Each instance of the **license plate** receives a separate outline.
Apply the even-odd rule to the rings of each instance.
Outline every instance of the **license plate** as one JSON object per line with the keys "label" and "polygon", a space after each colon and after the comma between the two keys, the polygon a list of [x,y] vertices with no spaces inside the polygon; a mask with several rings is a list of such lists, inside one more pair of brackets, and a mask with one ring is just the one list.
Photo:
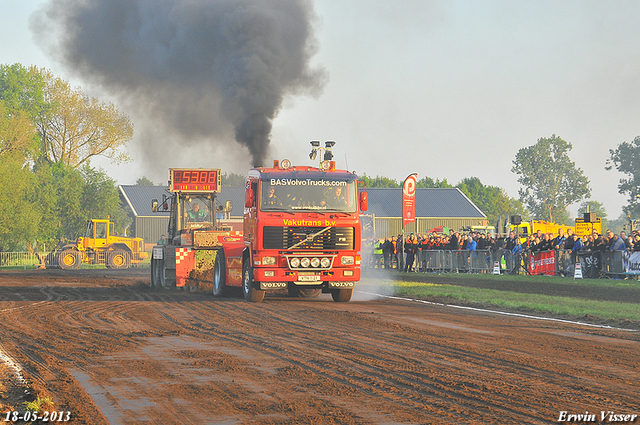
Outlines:
{"label": "license plate", "polygon": [[298,276],[298,281],[303,282],[311,282],[320,281],[320,276],[315,275],[312,275],[308,276]]}

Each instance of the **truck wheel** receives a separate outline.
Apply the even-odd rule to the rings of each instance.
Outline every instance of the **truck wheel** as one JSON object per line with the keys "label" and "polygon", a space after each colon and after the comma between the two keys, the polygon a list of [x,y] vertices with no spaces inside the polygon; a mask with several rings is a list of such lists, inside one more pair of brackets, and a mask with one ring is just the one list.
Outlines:
{"label": "truck wheel", "polygon": [[129,267],[130,263],[130,253],[121,250],[117,250],[110,253],[108,257],[108,267],[114,269],[125,269]]}
{"label": "truck wheel", "polygon": [[350,289],[332,289],[331,292],[332,297],[335,302],[349,302],[352,296],[353,292],[353,288],[348,288]]}
{"label": "truck wheel", "polygon": [[158,288],[161,284],[161,275],[164,271],[164,265],[163,260],[155,259],[151,259],[151,287]]}
{"label": "truck wheel", "polygon": [[243,277],[242,281],[243,291],[244,297],[246,301],[255,302],[261,302],[264,298],[265,294],[265,290],[260,290],[255,288],[253,280],[253,271],[248,258],[243,265]]}
{"label": "truck wheel", "polygon": [[226,289],[226,273],[224,252],[221,249],[216,255],[214,264],[213,279],[213,295],[216,297],[221,297],[225,295]]}
{"label": "truck wheel", "polygon": [[73,250],[63,250],[58,256],[58,263],[61,268],[67,270],[77,269],[80,264],[80,252]]}

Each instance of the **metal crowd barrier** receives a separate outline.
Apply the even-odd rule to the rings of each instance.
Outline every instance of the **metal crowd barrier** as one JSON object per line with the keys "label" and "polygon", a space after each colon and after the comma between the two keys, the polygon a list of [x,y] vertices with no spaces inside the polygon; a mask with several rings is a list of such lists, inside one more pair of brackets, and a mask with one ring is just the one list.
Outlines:
{"label": "metal crowd barrier", "polygon": [[0,267],[21,267],[25,269],[33,267],[40,263],[40,261],[36,253],[22,252],[0,252]]}
{"label": "metal crowd barrier", "polygon": [[[42,266],[43,260],[49,268],[51,266],[58,267],[57,260],[54,255],[50,253],[46,255],[37,253],[21,252],[0,252],[0,268],[21,268],[25,269],[38,267]],[[132,263],[128,266],[133,268],[138,267],[149,267],[149,261],[141,261],[143,262]],[[105,265],[104,253],[97,253],[98,257],[98,264]],[[82,263],[78,268],[84,268],[89,266],[89,264]],[[147,253],[147,258],[150,258],[150,253]],[[135,256],[140,255],[137,253],[132,254]]]}
{"label": "metal crowd barrier", "polygon": [[[540,253],[519,252],[515,253],[502,249],[497,251],[483,250],[469,251],[431,250],[418,252],[414,260],[413,270],[421,272],[448,273],[493,273],[496,265],[503,274],[548,274],[568,276],[574,276],[576,264],[580,263],[583,277],[587,278],[640,276],[640,269],[636,272],[625,271],[625,261],[629,262],[629,254],[623,251],[587,252],[582,251],[574,253],[570,250],[547,251]],[[536,259],[544,257],[543,261],[547,266],[542,273],[535,265]],[[640,268],[640,263],[636,262],[636,270]]]}

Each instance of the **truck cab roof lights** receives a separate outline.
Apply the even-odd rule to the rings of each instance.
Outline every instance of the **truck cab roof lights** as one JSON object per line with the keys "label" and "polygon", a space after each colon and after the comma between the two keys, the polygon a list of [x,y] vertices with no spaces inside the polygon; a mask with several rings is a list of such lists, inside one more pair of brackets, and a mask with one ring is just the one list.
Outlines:
{"label": "truck cab roof lights", "polygon": [[285,170],[288,170],[290,167],[291,169],[291,161],[287,159],[283,159],[280,163],[280,167]]}

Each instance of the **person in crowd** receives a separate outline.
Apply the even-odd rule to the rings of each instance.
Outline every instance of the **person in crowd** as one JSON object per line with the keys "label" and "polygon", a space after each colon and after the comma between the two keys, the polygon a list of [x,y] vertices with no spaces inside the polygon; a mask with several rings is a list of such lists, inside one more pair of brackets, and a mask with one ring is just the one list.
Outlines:
{"label": "person in crowd", "polygon": [[467,241],[466,251],[476,251],[477,247],[477,243],[471,235],[469,235]]}
{"label": "person in crowd", "polygon": [[403,234],[399,234],[397,238],[397,259],[398,269],[400,270],[404,270],[404,238]]}
{"label": "person in crowd", "polygon": [[380,237],[374,244],[374,268],[382,268],[383,254],[383,248],[384,240]]}
{"label": "person in crowd", "polygon": [[460,239],[459,246],[457,250],[464,251],[466,251],[467,246],[468,242],[468,235],[465,233],[463,233],[461,238]]}
{"label": "person in crowd", "polygon": [[632,248],[633,252],[637,252],[640,251],[640,233],[635,233],[633,237],[633,241]]}
{"label": "person in crowd", "polygon": [[531,247],[531,251],[534,255],[540,252],[541,252],[542,248],[543,244],[542,246],[543,241],[536,235],[533,235],[534,239]]}
{"label": "person in crowd", "polygon": [[485,233],[480,233],[477,242],[477,250],[486,250],[487,248],[487,239]]}
{"label": "person in crowd", "polygon": [[542,237],[542,240],[540,246],[540,251],[548,251],[553,250],[553,244],[552,239],[548,233],[544,233]]}
{"label": "person in crowd", "polygon": [[405,242],[405,246],[404,248],[406,256],[406,262],[404,270],[406,272],[411,272],[413,271],[415,256],[417,249],[417,240],[414,234],[412,232],[409,237]]}
{"label": "person in crowd", "polygon": [[572,229],[568,229],[567,232],[567,236],[564,243],[564,248],[562,249],[568,250],[572,250],[575,240],[573,237],[574,233]]}
{"label": "person in crowd", "polygon": [[157,245],[165,245],[166,243],[166,237],[163,233],[160,238],[157,242]]}
{"label": "person in crowd", "polygon": [[560,228],[559,230],[558,228],[558,235],[553,239],[551,244],[553,249],[555,250],[559,250],[564,249],[565,237],[564,233],[564,229]]}
{"label": "person in crowd", "polygon": [[505,250],[511,252],[518,242],[517,243],[516,235],[514,231],[511,231],[508,237],[505,241],[504,248]]}
{"label": "person in crowd", "polygon": [[575,264],[577,260],[577,256],[580,251],[581,251],[583,247],[583,243],[581,238],[580,238],[576,236],[578,235],[574,234],[572,236],[573,244],[571,252],[571,258],[572,264]]}
{"label": "person in crowd", "polygon": [[399,263],[397,262],[398,260],[398,245],[397,238],[396,236],[392,236],[391,243],[391,263],[390,268],[393,268],[394,261],[397,269]]}
{"label": "person in crowd", "polygon": [[625,244],[625,249],[629,251],[631,250],[631,242],[627,236],[625,231],[623,229],[621,232],[620,230],[619,238],[622,239]]}
{"label": "person in crowd", "polygon": [[591,233],[591,235],[586,236],[585,240],[583,240],[582,252],[583,251],[592,251],[594,248],[594,237]]}
{"label": "person in crowd", "polygon": [[427,234],[423,234],[421,239],[419,243],[420,257],[420,271],[424,272],[426,271],[428,250],[429,250],[429,239]]}
{"label": "person in crowd", "polygon": [[386,236],[382,245],[383,259],[384,263],[384,267],[387,271],[390,268],[392,247],[391,240],[387,237]]}
{"label": "person in crowd", "polygon": [[609,250],[610,250],[612,246],[615,241],[613,237],[614,235],[613,231],[609,229],[605,232],[606,237],[605,235],[606,249]]}
{"label": "person in crowd", "polygon": [[535,236],[536,235],[532,234],[522,243],[522,247],[524,252],[528,252],[528,253],[532,252],[534,247],[535,247]]}
{"label": "person in crowd", "polygon": [[495,245],[495,240],[492,234],[488,234],[487,237],[486,245],[485,249],[489,250],[493,250],[493,246]]}
{"label": "person in crowd", "polygon": [[616,234],[612,234],[612,240],[613,242],[609,245],[611,245],[609,249],[612,251],[622,251],[626,250],[626,247],[624,242],[625,241]]}
{"label": "person in crowd", "polygon": [[594,242],[594,246],[593,251],[596,251],[603,252],[607,250],[608,240],[602,235],[598,235]]}
{"label": "person in crowd", "polygon": [[449,244],[448,245],[445,249],[452,251],[458,250],[459,236],[458,232],[453,232],[453,230],[450,230]]}

